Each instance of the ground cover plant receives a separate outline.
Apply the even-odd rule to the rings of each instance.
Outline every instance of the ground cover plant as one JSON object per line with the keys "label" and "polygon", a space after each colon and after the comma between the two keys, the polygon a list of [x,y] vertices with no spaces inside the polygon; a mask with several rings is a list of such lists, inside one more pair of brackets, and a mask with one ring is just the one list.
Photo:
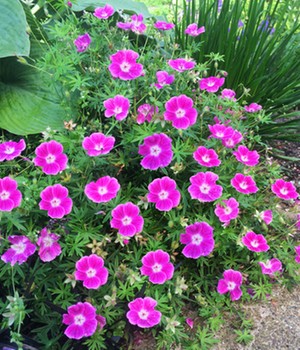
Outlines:
{"label": "ground cover plant", "polygon": [[[142,18],[142,14],[124,15],[108,4],[90,11],[74,13],[70,3],[67,17],[48,28],[51,45],[48,52],[37,64],[38,69],[47,72],[72,98],[77,115],[67,116],[63,131],[45,130],[42,135],[16,136],[3,131],[0,146],[0,168],[1,270],[0,274],[3,329],[10,329],[10,337],[21,349],[25,335],[39,343],[42,349],[121,349],[136,348],[146,338],[152,340],[152,348],[169,349],[178,345],[188,349],[209,348],[214,342],[213,333],[222,323],[221,310],[235,311],[237,301],[263,297],[271,292],[272,284],[277,281],[289,287],[298,281],[297,268],[299,261],[299,222],[289,222],[283,213],[283,203],[294,205],[299,196],[293,183],[285,181],[257,134],[259,124],[268,122],[264,109],[257,101],[244,105],[242,98],[237,101],[234,90],[224,87],[227,77],[221,69],[210,75],[210,65],[216,66],[220,59],[219,54],[212,55],[204,64],[197,64],[192,58],[192,51],[179,52],[172,42],[174,23]],[[249,340],[249,333],[240,331],[238,339]],[[191,37],[200,29],[191,27],[186,29]]]}

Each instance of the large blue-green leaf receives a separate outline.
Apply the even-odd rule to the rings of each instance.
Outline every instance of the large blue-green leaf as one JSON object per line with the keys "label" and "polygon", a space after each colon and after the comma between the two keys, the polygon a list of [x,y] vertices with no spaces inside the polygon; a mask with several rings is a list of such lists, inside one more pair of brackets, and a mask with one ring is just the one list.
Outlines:
{"label": "large blue-green leaf", "polygon": [[19,0],[1,0],[0,3],[0,58],[4,57],[13,56],[28,56],[30,49],[30,43],[28,34],[26,32],[26,28],[27,26],[25,14],[22,6]]}
{"label": "large blue-green leaf", "polygon": [[6,58],[0,60],[0,127],[12,133],[20,135],[32,134],[42,132],[48,127],[52,129],[62,129],[64,120],[68,118],[64,109],[59,102],[59,94],[49,87],[49,78],[42,74],[38,73],[36,69],[27,66],[19,62],[13,58]]}
{"label": "large blue-green leaf", "polygon": [[105,4],[109,4],[110,5],[116,10],[125,10],[129,12],[140,14],[142,14],[145,18],[147,17],[151,17],[151,16],[145,4],[141,2],[137,2],[130,0],[107,0],[103,1],[99,0],[78,0],[73,2],[72,10],[77,11],[81,11],[89,8],[93,9],[97,7],[105,6]]}

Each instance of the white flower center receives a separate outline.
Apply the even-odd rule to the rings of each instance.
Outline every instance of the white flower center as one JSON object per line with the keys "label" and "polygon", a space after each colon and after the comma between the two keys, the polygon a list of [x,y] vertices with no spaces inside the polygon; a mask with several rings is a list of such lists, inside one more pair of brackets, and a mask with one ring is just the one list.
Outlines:
{"label": "white flower center", "polygon": [[155,145],[155,146],[150,147],[150,154],[153,156],[159,156],[159,155],[161,152],[161,148],[159,146]]}
{"label": "white flower center", "polygon": [[247,162],[249,160],[247,156],[241,156],[241,160],[245,162]]}
{"label": "white flower center", "polygon": [[204,184],[200,186],[200,191],[205,194],[208,194],[210,190],[210,186],[206,184]]}
{"label": "white flower center", "polygon": [[120,114],[122,111],[122,107],[115,107],[114,110],[115,115],[116,114]]}
{"label": "white flower center", "polygon": [[6,191],[2,191],[0,194],[0,198],[1,200],[5,200],[9,198],[10,197],[10,193]]}
{"label": "white flower center", "polygon": [[81,314],[74,316],[74,322],[75,324],[80,326],[83,325],[86,319],[82,314]]}
{"label": "white flower center", "polygon": [[60,205],[61,201],[61,200],[57,198],[53,198],[50,202],[52,207],[58,207]]}
{"label": "white flower center", "polygon": [[169,193],[166,191],[161,191],[158,195],[160,200],[163,200],[168,198]]}
{"label": "white flower center", "polygon": [[127,62],[123,62],[120,66],[120,67],[122,71],[128,73],[131,67],[131,65]]}
{"label": "white flower center", "polygon": [[17,254],[21,254],[25,251],[26,247],[26,245],[22,242],[21,242],[17,244],[13,244],[11,247]]}
{"label": "white flower center", "polygon": [[227,287],[229,291],[231,291],[235,289],[236,285],[236,283],[232,282],[228,282]]}
{"label": "white flower center", "polygon": [[182,70],[186,69],[185,68],[183,64],[179,64],[178,66],[178,70],[182,71]]}
{"label": "white flower center", "polygon": [[86,272],[87,277],[91,278],[95,276],[97,271],[95,269],[91,268],[89,268]]}
{"label": "white flower center", "polygon": [[280,192],[283,196],[284,195],[288,194],[288,191],[284,186],[281,190],[280,188]]}
{"label": "white flower center", "polygon": [[192,243],[193,244],[198,246],[199,245],[200,245],[203,239],[201,235],[200,234],[196,234],[191,237]]}
{"label": "white flower center", "polygon": [[46,160],[47,164],[50,164],[55,162],[56,158],[54,155],[50,154],[46,157]]}
{"label": "white flower center", "polygon": [[181,118],[185,116],[185,110],[181,109],[178,109],[175,113],[177,118]]}
{"label": "white flower center", "polygon": [[162,269],[162,265],[161,265],[157,263],[152,266],[152,271],[155,272],[160,272]]}
{"label": "white flower center", "polygon": [[224,212],[225,210],[225,214],[227,214],[227,215],[231,213],[232,211],[233,210],[229,207],[225,207]]}
{"label": "white flower center", "polygon": [[216,136],[220,138],[223,138],[224,136],[224,132],[216,132]]}
{"label": "white flower center", "polygon": [[7,154],[12,154],[15,150],[15,148],[13,147],[6,146],[4,153]]}
{"label": "white flower center", "polygon": [[210,81],[206,84],[210,87],[212,87],[216,84],[215,83],[214,81]]}
{"label": "white flower center", "polygon": [[125,216],[122,220],[122,224],[125,226],[130,225],[132,221],[132,218],[131,218],[127,216]]}
{"label": "white flower center", "polygon": [[140,318],[140,319],[145,320],[148,318],[149,312],[143,309],[139,311],[138,314]]}
{"label": "white flower center", "polygon": [[105,187],[99,187],[98,189],[98,193],[101,195],[107,194],[108,192],[107,188]]}
{"label": "white flower center", "polygon": [[251,243],[252,247],[257,248],[259,246],[259,242],[257,240],[253,240]]}
{"label": "white flower center", "polygon": [[233,146],[233,144],[234,144],[232,139],[227,139],[225,142],[228,147]]}
{"label": "white flower center", "polygon": [[272,266],[271,262],[269,261],[271,260],[267,260],[265,264],[264,263],[265,267],[266,268],[270,269]]}
{"label": "white flower center", "polygon": [[202,160],[206,163],[207,163],[211,160],[209,156],[208,155],[204,155],[202,158]]}
{"label": "white flower center", "polygon": [[46,247],[48,247],[52,246],[53,242],[54,242],[52,238],[49,236],[48,236],[44,238],[43,241],[43,242]]}
{"label": "white flower center", "polygon": [[95,150],[100,151],[104,149],[104,148],[103,144],[96,144],[95,146]]}
{"label": "white flower center", "polygon": [[245,182],[241,182],[240,184],[240,188],[245,189],[249,188],[248,187],[248,184]]}

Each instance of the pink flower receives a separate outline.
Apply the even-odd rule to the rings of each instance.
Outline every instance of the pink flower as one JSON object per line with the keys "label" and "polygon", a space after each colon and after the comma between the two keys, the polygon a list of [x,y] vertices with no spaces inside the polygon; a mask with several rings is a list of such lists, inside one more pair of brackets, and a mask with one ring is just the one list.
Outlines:
{"label": "pink flower", "polygon": [[225,99],[229,99],[235,101],[236,101],[235,97],[236,95],[235,91],[230,89],[223,89],[221,93],[221,98]]}
{"label": "pink flower", "polygon": [[4,142],[0,144],[0,162],[6,160],[8,161],[20,156],[21,153],[26,147],[25,141],[22,139],[18,142],[10,141]]}
{"label": "pink flower", "polygon": [[158,22],[154,23],[154,27],[160,30],[164,31],[173,29],[175,26],[175,24],[166,22],[164,21],[156,21]]}
{"label": "pink flower", "polygon": [[213,251],[214,247],[213,229],[210,225],[205,222],[197,222],[193,224],[188,226],[187,226],[184,233],[180,235],[180,242],[186,245],[182,252],[185,257],[190,258],[196,259],[202,256],[207,256]]}
{"label": "pink flower", "polygon": [[224,205],[223,203],[222,205],[218,203],[216,206],[215,213],[218,217],[221,222],[227,223],[234,219],[238,217],[239,211],[239,204],[236,200],[236,199],[232,197],[227,200],[223,200]]}
{"label": "pink flower", "polygon": [[89,289],[97,289],[101,286],[107,283],[108,277],[108,270],[104,266],[104,260],[100,257],[95,254],[91,254],[90,256],[85,256],[76,262],[76,270],[74,275],[76,280],[83,281],[83,286]]}
{"label": "pink flower", "polygon": [[185,95],[181,95],[177,97],[173,97],[165,103],[166,112],[164,114],[164,119],[172,122],[172,126],[178,129],[186,129],[190,126],[196,124],[197,114],[197,110],[193,106],[193,100]]}
{"label": "pink flower", "polygon": [[254,166],[258,164],[259,163],[259,159],[260,157],[257,151],[250,151],[247,147],[240,145],[237,150],[238,151],[233,152],[233,153],[238,161],[246,165],[250,166]]}
{"label": "pink flower", "polygon": [[265,262],[258,262],[262,269],[262,273],[265,274],[272,276],[275,272],[283,270],[282,269],[282,264],[280,260],[275,258],[270,259],[272,260],[268,260],[264,263]]}
{"label": "pink flower", "polygon": [[0,212],[3,211],[11,211],[15,208],[19,206],[20,206],[22,200],[22,196],[21,192],[17,189],[18,185],[17,182],[9,177],[4,177],[6,178],[0,179]]}
{"label": "pink flower", "polygon": [[250,231],[246,233],[246,235],[242,238],[242,242],[250,251],[259,252],[264,252],[268,250],[269,250],[270,247],[269,247],[265,238],[262,234],[256,234],[255,232],[251,231]]}
{"label": "pink flower", "polygon": [[43,262],[48,262],[53,260],[58,256],[61,254],[61,247],[60,245],[57,241],[59,240],[60,236],[47,230],[47,228],[43,228],[40,233],[40,235],[38,239],[37,244],[40,248],[38,254],[40,258]]}
{"label": "pink flower", "polygon": [[205,32],[205,27],[203,26],[198,28],[197,24],[195,23],[191,23],[193,24],[188,25],[186,29],[185,30],[185,34],[195,37],[200,35],[201,34]]}
{"label": "pink flower", "polygon": [[135,33],[138,34],[143,34],[146,30],[147,27],[146,26],[143,22],[143,16],[142,14],[136,15],[137,14],[133,15],[132,15],[129,21],[129,22],[122,23],[124,22],[117,22],[117,27],[124,30],[130,30]]}
{"label": "pink flower", "polygon": [[139,77],[144,74],[142,64],[135,63],[139,56],[139,54],[131,50],[120,50],[114,54],[110,56],[111,63],[108,68],[111,74],[114,78],[118,78],[122,80],[133,80]]}
{"label": "pink flower", "polygon": [[80,339],[84,337],[88,337],[94,334],[97,328],[98,323],[96,317],[97,317],[96,312],[96,308],[91,305],[90,303],[86,302],[82,303],[80,302],[76,304],[68,307],[68,313],[63,315],[63,324],[68,325],[64,333],[68,338],[75,339]]}
{"label": "pink flower", "polygon": [[158,107],[151,106],[150,104],[144,104],[140,106],[139,106],[137,110],[138,111],[137,122],[139,124],[141,124],[145,122],[145,121],[149,122],[151,121],[154,114],[159,112],[159,111]]}
{"label": "pink flower", "polygon": [[239,192],[245,194],[255,193],[258,191],[258,187],[257,187],[255,182],[251,176],[244,176],[243,174],[237,173],[231,181],[231,185]]}
{"label": "pink flower", "polygon": [[191,186],[187,187],[192,199],[197,199],[201,202],[210,202],[215,200],[221,197],[223,188],[219,185],[215,184],[219,177],[215,173],[211,172],[200,172],[190,178]]}
{"label": "pink flower", "polygon": [[254,113],[262,109],[262,106],[256,103],[252,103],[248,106],[245,106],[244,109],[249,113]]}
{"label": "pink flower", "polygon": [[78,36],[74,41],[74,43],[77,49],[77,52],[82,52],[86,51],[89,46],[91,42],[91,38],[87,32],[86,34]]}
{"label": "pink flower", "polygon": [[295,260],[299,265],[300,263],[300,244],[299,246],[295,246],[295,251],[296,253]]}
{"label": "pink flower", "polygon": [[42,167],[43,172],[48,175],[56,175],[60,172],[66,169],[67,164],[68,160],[67,156],[63,152],[63,146],[55,140],[51,140],[51,141],[43,143],[36,148],[35,153],[37,157],[33,159],[34,165]]}
{"label": "pink flower", "polygon": [[141,162],[143,168],[152,170],[156,170],[160,167],[164,167],[168,166],[171,162],[173,157],[172,144],[171,146],[172,140],[166,135],[162,133],[160,134],[154,134],[145,138],[143,144],[139,146],[139,150],[138,153],[144,157]]}
{"label": "pink flower", "polygon": [[273,219],[272,210],[267,210],[260,213],[260,217],[268,226],[272,221]]}
{"label": "pink flower", "polygon": [[157,89],[162,89],[165,85],[169,85],[173,83],[175,79],[174,75],[169,75],[168,72],[164,71],[157,71],[156,74],[156,76],[158,83],[156,83],[154,84]]}
{"label": "pink flower", "polygon": [[150,297],[146,297],[144,298],[138,298],[132,301],[128,304],[129,310],[126,315],[127,318],[132,325],[136,325],[142,328],[149,328],[154,326],[160,323],[162,313],[154,309],[157,304],[156,300],[155,300]]}
{"label": "pink flower", "polygon": [[117,95],[113,98],[110,98],[104,101],[103,104],[106,109],[104,115],[108,118],[114,115],[115,115],[116,119],[120,121],[126,118],[128,114],[130,106],[130,103],[128,99],[121,95]]}
{"label": "pink flower", "polygon": [[30,256],[34,254],[36,249],[36,246],[25,236],[17,236],[13,235],[8,237],[8,241],[11,243],[11,247],[1,256],[1,260],[5,262],[5,263],[9,263],[13,266],[16,263],[20,264],[25,263],[29,256]]}
{"label": "pink flower", "polygon": [[218,91],[220,87],[224,84],[225,80],[225,78],[220,78],[212,76],[207,78],[202,78],[199,83],[200,90],[206,90],[207,92],[211,92],[213,93]]}
{"label": "pink flower", "polygon": [[218,154],[212,149],[208,149],[203,146],[201,146],[197,148],[197,149],[193,154],[193,158],[201,165],[207,167],[215,167],[220,165],[222,163],[221,162],[218,158]]}
{"label": "pink flower", "polygon": [[112,219],[110,222],[111,227],[119,230],[118,233],[124,236],[133,237],[136,233],[140,233],[143,229],[144,221],[143,217],[139,213],[140,211],[138,206],[130,202],[126,202],[128,203],[118,205],[117,207],[112,210]]}
{"label": "pink flower", "polygon": [[218,293],[223,294],[227,293],[228,291],[230,294],[230,299],[233,301],[238,300],[242,296],[242,292],[240,287],[242,283],[242,275],[239,271],[235,271],[235,270],[230,269],[225,271],[224,270],[223,276],[224,278],[219,280],[217,288]]}
{"label": "pink flower", "polygon": [[94,15],[96,17],[100,19],[107,19],[113,15],[114,13],[114,9],[111,5],[107,4],[103,7],[99,7],[95,8]]}
{"label": "pink flower", "polygon": [[186,318],[186,322],[191,329],[193,329],[194,323],[194,321],[190,318]]}
{"label": "pink flower", "polygon": [[140,270],[142,275],[149,276],[149,281],[154,284],[164,284],[168,280],[170,280],[173,276],[174,270],[174,266],[170,262],[170,255],[162,250],[157,250],[153,251],[147,253],[142,259],[142,263],[143,265]]}
{"label": "pink flower", "polygon": [[96,203],[99,203],[108,202],[112,199],[116,197],[118,192],[120,189],[120,185],[116,178],[108,176],[105,176],[100,178],[95,182],[91,182],[85,186],[85,188],[84,192],[89,199]]}
{"label": "pink flower", "polygon": [[176,182],[172,179],[166,176],[162,178],[154,180],[149,184],[148,189],[150,193],[148,193],[147,198],[148,202],[154,203],[157,210],[164,211],[169,211],[173,208],[178,206],[180,201],[180,197],[181,197],[180,193],[176,188]]}
{"label": "pink flower", "polygon": [[179,59],[170,60],[168,61],[168,65],[173,69],[179,72],[184,72],[182,71],[190,70],[194,68],[196,64],[193,60],[187,60],[183,58],[177,58]]}
{"label": "pink flower", "polygon": [[[243,138],[242,134],[239,131],[235,130],[234,129],[232,134],[230,129],[230,136],[228,137],[225,136],[222,140],[222,144],[227,148],[234,148],[237,144],[241,142]],[[226,132],[225,133],[226,135]]]}
{"label": "pink flower", "polygon": [[106,324],[106,318],[104,316],[100,315],[96,315],[96,319],[100,330],[102,330]]}
{"label": "pink flower", "polygon": [[68,197],[68,189],[60,184],[54,184],[56,185],[46,187],[40,194],[41,200],[38,207],[42,210],[48,210],[48,215],[52,218],[61,218],[66,215],[67,215],[71,212],[73,203],[71,198]]}
{"label": "pink flower", "polygon": [[104,134],[100,133],[92,133],[89,137],[85,137],[82,143],[82,147],[86,150],[88,155],[92,157],[98,156],[102,154],[107,154],[111,151],[114,146],[115,142],[115,138],[112,136],[105,136]]}
{"label": "pink flower", "polygon": [[218,124],[220,123],[216,124],[212,125],[214,126],[208,125],[208,127],[211,133],[210,137],[216,138],[219,139],[224,140],[228,139],[232,137],[235,131],[232,127],[228,127],[222,124]]}
{"label": "pink flower", "polygon": [[287,182],[281,179],[277,179],[276,181],[271,187],[272,192],[278,197],[282,199],[288,200],[293,199],[297,199],[299,195],[296,190],[295,186],[291,183],[293,182]]}

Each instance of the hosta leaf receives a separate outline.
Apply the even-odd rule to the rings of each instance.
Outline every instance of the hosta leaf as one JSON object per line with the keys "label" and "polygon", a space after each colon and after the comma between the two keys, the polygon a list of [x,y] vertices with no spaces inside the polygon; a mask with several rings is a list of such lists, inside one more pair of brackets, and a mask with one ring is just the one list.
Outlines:
{"label": "hosta leaf", "polygon": [[22,6],[19,0],[1,0],[0,3],[0,58],[4,57],[13,56],[28,56],[29,54],[30,46],[29,37],[26,31],[27,24],[25,14]]}

